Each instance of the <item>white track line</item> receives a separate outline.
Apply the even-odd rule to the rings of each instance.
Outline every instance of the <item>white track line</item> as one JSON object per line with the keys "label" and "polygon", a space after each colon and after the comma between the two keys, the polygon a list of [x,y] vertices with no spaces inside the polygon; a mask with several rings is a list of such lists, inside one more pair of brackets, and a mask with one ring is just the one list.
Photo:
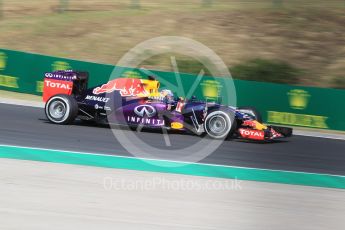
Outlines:
{"label": "white track line", "polygon": [[4,98],[0,97],[0,103],[4,104],[15,105],[24,106],[40,108],[44,108],[44,103],[42,102],[38,102],[25,100],[17,99],[12,99]]}
{"label": "white track line", "polygon": [[338,140],[345,140],[345,135],[339,134],[326,133],[318,132],[309,131],[293,130],[293,134],[299,136],[314,137],[318,138],[322,138]]}
{"label": "white track line", "polygon": [[205,163],[200,163],[181,161],[171,160],[167,160],[148,158],[133,157],[129,156],[125,156],[106,154],[91,153],[85,152],[72,151],[64,150],[49,149],[45,148],[32,147],[20,146],[12,145],[0,144],[0,147],[9,147],[23,149],[29,149],[46,151],[55,152],[59,152],[86,155],[104,156],[109,157],[115,158],[136,159],[142,160],[145,161],[154,161],[158,162],[175,163],[179,164],[198,165],[210,166],[219,167],[232,168],[243,169],[258,170],[272,172],[280,172],[293,173],[300,174],[319,175],[328,176],[345,177],[345,176],[341,175],[333,174],[321,173],[317,173],[298,171],[281,170],[271,169],[259,168],[247,167],[224,165]]}

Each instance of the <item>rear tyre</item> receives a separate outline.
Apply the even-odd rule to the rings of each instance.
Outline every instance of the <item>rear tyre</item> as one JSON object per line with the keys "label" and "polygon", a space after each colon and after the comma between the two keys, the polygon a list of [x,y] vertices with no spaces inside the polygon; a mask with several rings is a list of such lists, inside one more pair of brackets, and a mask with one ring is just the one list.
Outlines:
{"label": "rear tyre", "polygon": [[224,139],[228,137],[228,136],[232,136],[235,129],[234,115],[230,112],[218,111],[214,111],[209,114],[206,118],[205,122],[204,123],[204,128],[208,136],[214,139]]}
{"label": "rear tyre", "polygon": [[56,95],[49,99],[45,106],[45,112],[46,116],[50,122],[63,125],[72,123],[75,119],[77,117],[78,111],[78,105],[76,101],[72,96],[68,95],[64,95],[60,94],[62,95]]}
{"label": "rear tyre", "polygon": [[263,123],[263,120],[260,112],[254,107],[238,107],[238,110],[243,110],[243,111],[252,115],[256,117],[256,119],[259,123]]}

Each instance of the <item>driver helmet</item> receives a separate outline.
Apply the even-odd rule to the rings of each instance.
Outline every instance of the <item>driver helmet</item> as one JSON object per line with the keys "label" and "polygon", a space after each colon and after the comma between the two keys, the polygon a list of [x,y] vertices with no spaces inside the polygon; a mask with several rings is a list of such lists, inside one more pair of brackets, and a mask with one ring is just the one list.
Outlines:
{"label": "driver helmet", "polygon": [[163,89],[160,94],[161,94],[162,97],[165,98],[163,97],[168,97],[173,98],[174,96],[174,95],[171,90],[165,89]]}

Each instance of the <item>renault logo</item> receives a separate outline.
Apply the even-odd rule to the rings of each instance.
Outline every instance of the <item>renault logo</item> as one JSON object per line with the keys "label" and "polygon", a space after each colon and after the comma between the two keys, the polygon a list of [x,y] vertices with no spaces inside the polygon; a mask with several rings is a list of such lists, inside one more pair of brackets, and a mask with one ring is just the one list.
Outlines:
{"label": "renault logo", "polygon": [[134,110],[135,114],[136,114],[141,117],[149,117],[149,118],[154,116],[156,114],[156,110],[153,106],[147,105],[141,105],[136,107],[135,108]]}

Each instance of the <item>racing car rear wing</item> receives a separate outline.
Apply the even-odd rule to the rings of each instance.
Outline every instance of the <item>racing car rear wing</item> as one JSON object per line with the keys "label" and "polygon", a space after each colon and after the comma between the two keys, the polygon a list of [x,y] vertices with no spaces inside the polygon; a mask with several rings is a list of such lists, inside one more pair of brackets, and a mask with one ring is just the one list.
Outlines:
{"label": "racing car rear wing", "polygon": [[87,89],[88,79],[88,72],[65,70],[67,71],[60,71],[50,72],[46,73],[44,78],[43,97],[43,101],[46,102],[53,96],[59,94],[64,94],[68,95],[75,94],[79,94],[83,91]]}

